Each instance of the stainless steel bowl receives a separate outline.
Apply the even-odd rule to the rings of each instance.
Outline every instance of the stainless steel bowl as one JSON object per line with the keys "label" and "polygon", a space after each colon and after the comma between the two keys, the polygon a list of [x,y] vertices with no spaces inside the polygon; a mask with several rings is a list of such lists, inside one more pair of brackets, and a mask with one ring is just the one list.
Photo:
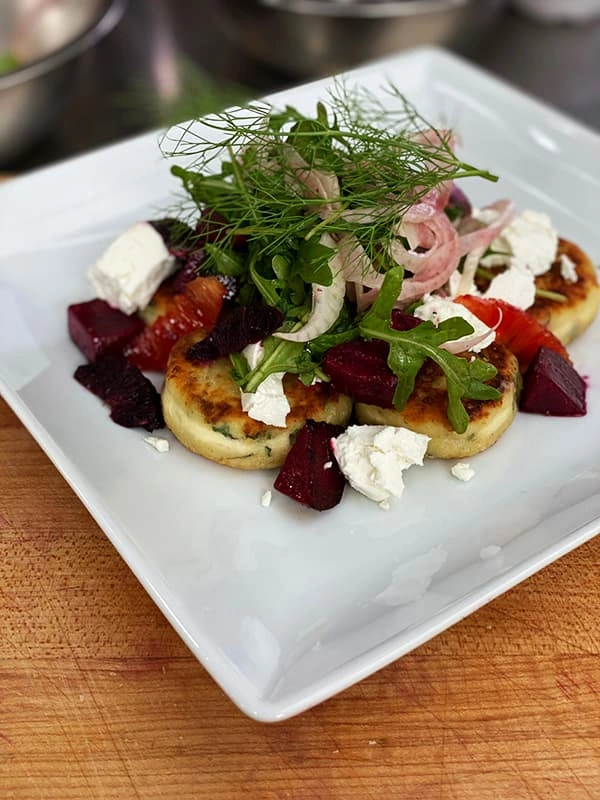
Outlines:
{"label": "stainless steel bowl", "polygon": [[118,23],[128,0],[0,0],[0,55],[9,54],[16,67],[0,74],[0,166],[6,166],[29,148],[49,130],[59,114],[84,58],[105,35]]}
{"label": "stainless steel bowl", "polygon": [[462,47],[489,26],[503,5],[503,0],[220,0],[224,28],[247,55],[290,76],[304,78],[327,75],[410,47],[429,44]]}

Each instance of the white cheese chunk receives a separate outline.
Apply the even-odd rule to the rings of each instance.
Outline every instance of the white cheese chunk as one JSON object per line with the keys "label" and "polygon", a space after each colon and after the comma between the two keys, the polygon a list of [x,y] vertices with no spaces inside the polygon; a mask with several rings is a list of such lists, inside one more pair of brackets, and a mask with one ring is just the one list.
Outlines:
{"label": "white cheese chunk", "polygon": [[534,274],[518,260],[510,258],[508,268],[494,277],[484,294],[485,297],[503,300],[522,310],[530,308],[535,301],[536,286]]}
{"label": "white cheese chunk", "polygon": [[491,253],[480,259],[479,264],[484,267],[507,267],[511,260],[511,256],[507,254]]}
{"label": "white cheese chunk", "polygon": [[[240,390],[242,410],[254,419],[276,427],[285,427],[287,415],[290,411],[290,406],[283,388],[284,372],[270,374],[260,383],[255,392],[244,392]],[[248,362],[250,369],[256,368],[262,359],[264,352],[262,342],[249,344],[242,352]]]}
{"label": "white cheese chunk", "polygon": [[260,503],[262,507],[266,508],[271,505],[272,497],[272,490],[265,490],[261,496]]}
{"label": "white cheese chunk", "polygon": [[475,472],[468,463],[462,462],[458,462],[453,465],[450,471],[453,476],[459,480],[466,482],[471,480],[474,476]]}
{"label": "white cheese chunk", "polygon": [[402,472],[413,465],[422,465],[429,440],[428,436],[399,427],[370,425],[351,426],[339,436],[332,439],[332,448],[339,466],[353,488],[379,504],[384,508],[388,508],[390,499],[401,497],[404,488]]}
{"label": "white cheese chunk", "polygon": [[565,281],[573,283],[578,282],[578,276],[575,263],[566,253],[562,253],[560,257],[560,270],[561,276]]}
{"label": "white cheese chunk", "polygon": [[169,252],[160,234],[149,222],[137,222],[116,239],[112,243],[89,270],[88,276],[98,297],[127,314],[131,314],[147,306],[154,293],[160,284],[175,268],[176,260]]}
{"label": "white cheese chunk", "polygon": [[535,276],[543,274],[549,270],[556,257],[558,242],[558,234],[554,229],[550,219],[546,214],[530,210],[526,210],[512,220],[492,243],[490,247],[492,252],[513,256],[518,261],[529,269]]}
{"label": "white cheese chunk", "polygon": [[163,453],[169,451],[170,445],[169,440],[165,438],[150,435],[144,437],[144,441],[149,445],[159,452]]}
{"label": "white cheese chunk", "polygon": [[474,329],[473,333],[454,341],[453,345],[462,341],[466,343],[474,338],[483,337],[480,341],[466,348],[478,352],[490,345],[495,339],[495,332],[465,307],[447,298],[431,295],[426,295],[422,304],[415,309],[414,315],[421,320],[431,320],[436,326],[445,320],[455,317],[460,317],[466,320]]}
{"label": "white cheese chunk", "polygon": [[275,427],[285,427],[287,415],[290,411],[290,406],[283,388],[284,372],[271,374],[260,383],[255,392],[241,392],[241,402],[243,411],[256,420]]}

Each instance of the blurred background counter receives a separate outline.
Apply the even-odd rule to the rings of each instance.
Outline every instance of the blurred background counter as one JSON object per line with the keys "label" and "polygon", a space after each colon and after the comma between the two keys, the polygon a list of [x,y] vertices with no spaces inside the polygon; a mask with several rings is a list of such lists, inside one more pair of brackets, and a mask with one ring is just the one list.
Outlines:
{"label": "blurred background counter", "polygon": [[[0,171],[21,172],[109,143],[161,124],[166,118],[203,110],[211,100],[209,88],[205,93],[202,84],[205,76],[219,92],[221,87],[242,86],[248,94],[259,95],[300,82],[299,77],[274,69],[246,55],[225,29],[218,0],[129,0],[118,24],[94,49],[82,74],[74,77],[69,95],[51,133],[30,151],[8,164],[1,164]],[[469,60],[572,115],[592,127],[600,129],[600,18],[581,24],[548,24],[523,14],[507,4],[490,29],[453,48]]]}

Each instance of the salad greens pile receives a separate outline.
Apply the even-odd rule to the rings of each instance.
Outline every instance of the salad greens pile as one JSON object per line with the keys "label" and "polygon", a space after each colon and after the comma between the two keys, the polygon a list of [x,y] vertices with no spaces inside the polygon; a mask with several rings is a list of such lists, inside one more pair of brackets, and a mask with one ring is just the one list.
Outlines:
{"label": "salad greens pile", "polygon": [[270,373],[292,372],[308,385],[315,379],[328,380],[320,365],[323,354],[334,345],[357,338],[383,340],[390,345],[388,364],[399,380],[393,404],[400,409],[411,394],[418,371],[427,357],[433,359],[444,371],[448,388],[448,417],[455,430],[463,432],[469,420],[461,399],[495,399],[499,392],[484,383],[495,375],[495,368],[483,360],[466,360],[439,348],[442,343],[473,333],[472,325],[457,317],[438,326],[426,322],[409,331],[395,331],[390,323],[392,309],[400,291],[404,272],[389,255],[389,244],[406,210],[443,182],[474,176],[496,181],[496,176],[462,161],[454,154],[452,132],[433,128],[395,87],[387,86],[383,97],[337,82],[331,91],[329,106],[319,103],[312,118],[289,106],[278,112],[260,102],[218,113],[203,120],[166,133],[162,148],[169,157],[185,157],[187,166],[172,166],[172,173],[181,180],[189,202],[177,212],[193,224],[206,208],[228,221],[222,236],[206,247],[202,273],[235,276],[238,286],[237,302],[247,305],[265,303],[284,313],[283,332],[301,329],[311,315],[313,285],[330,286],[334,279],[331,264],[339,237],[354,236],[384,280],[376,303],[365,313],[360,314],[346,299],[336,320],[327,332],[306,342],[288,341],[272,336],[264,342],[264,358],[251,370],[243,354],[231,355],[234,378],[245,392],[253,392]]}

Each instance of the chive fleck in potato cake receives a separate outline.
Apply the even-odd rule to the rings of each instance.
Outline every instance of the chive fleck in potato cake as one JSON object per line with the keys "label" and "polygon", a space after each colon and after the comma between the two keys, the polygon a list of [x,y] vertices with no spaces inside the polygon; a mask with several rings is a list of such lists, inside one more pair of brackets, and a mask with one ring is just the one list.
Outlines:
{"label": "chive fleck in potato cake", "polygon": [[[493,445],[510,425],[515,417],[520,386],[520,374],[518,361],[508,349],[494,343],[478,355],[497,367],[498,373],[489,383],[500,391],[500,398],[492,401],[464,400],[464,405],[469,416],[469,423],[466,431],[461,434],[454,431],[447,418],[447,394],[445,377],[437,364],[430,360],[425,362],[417,377],[414,391],[402,411],[361,403],[356,404],[355,411],[358,422],[362,424],[390,425],[404,427],[431,437],[427,451],[428,456],[445,459],[465,458],[477,454]],[[472,354],[466,353],[465,358],[471,358]]]}
{"label": "chive fleck in potato cake", "polygon": [[281,467],[297,433],[308,419],[346,425],[352,410],[352,402],[350,398],[333,390],[329,384],[324,382],[306,386],[293,375],[286,375],[283,385],[291,410],[287,416],[285,428],[274,427],[251,418],[242,410],[239,388],[231,376],[231,364],[228,357],[200,363],[189,360],[186,355],[190,346],[204,337],[204,332],[195,332],[180,339],[171,351],[162,394],[162,403],[165,422],[174,435],[190,450],[220,464],[247,470]]}

